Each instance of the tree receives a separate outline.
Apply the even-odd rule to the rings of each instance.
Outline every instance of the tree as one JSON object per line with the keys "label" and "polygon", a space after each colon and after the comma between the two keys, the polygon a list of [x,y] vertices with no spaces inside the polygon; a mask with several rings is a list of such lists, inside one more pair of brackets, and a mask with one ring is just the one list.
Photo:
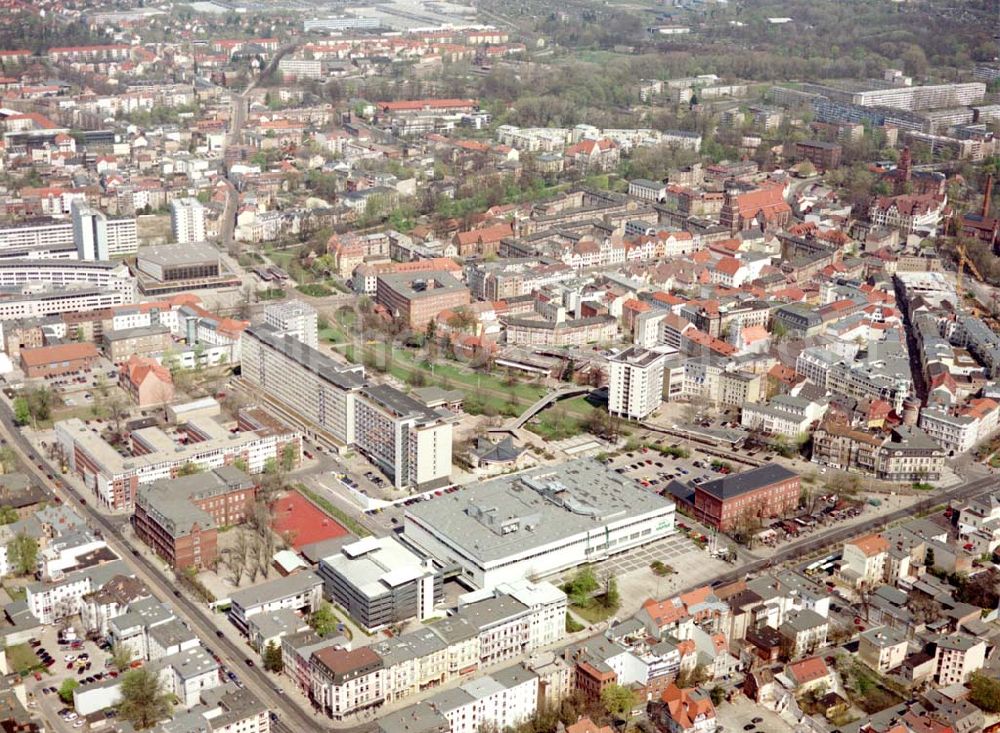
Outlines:
{"label": "tree", "polygon": [[243,457],[239,457],[234,460],[232,465],[239,470],[247,473],[249,469],[247,461]]}
{"label": "tree", "polygon": [[332,605],[328,602],[324,601],[311,615],[309,619],[309,624],[320,637],[330,636],[337,631],[340,622],[333,612]]}
{"label": "tree", "polygon": [[11,506],[0,507],[0,525],[11,524],[17,522],[20,518],[16,510]]}
{"label": "tree", "polygon": [[592,569],[588,566],[583,566],[571,580],[564,584],[562,589],[567,595],[571,603],[578,606],[588,606],[591,602],[592,593],[600,587]]}
{"label": "tree", "polygon": [[263,665],[265,670],[278,673],[283,672],[283,661],[281,648],[272,640],[267,645],[263,654]]}
{"label": "tree", "polygon": [[612,684],[607,686],[601,691],[600,696],[601,702],[608,714],[620,719],[627,719],[635,703],[635,696],[631,689],[618,684]]}
{"label": "tree", "polygon": [[138,730],[149,729],[170,715],[171,708],[170,699],[164,688],[160,676],[149,667],[141,667],[125,673],[121,679],[119,713],[121,718],[130,722]]}
{"label": "tree", "polygon": [[249,535],[245,532],[241,530],[237,534],[233,547],[229,550],[226,560],[226,564],[230,572],[230,580],[233,585],[237,587],[239,586],[248,562],[250,558],[251,546]]}
{"label": "tree", "polygon": [[117,643],[112,646],[110,653],[110,659],[115,668],[120,671],[127,670],[133,659],[133,652],[131,648],[121,643]]}
{"label": "tree", "polygon": [[971,702],[985,712],[993,714],[1000,713],[1000,680],[979,672],[974,672],[970,679],[971,692],[969,698]]}
{"label": "tree", "polygon": [[69,704],[73,702],[73,693],[76,688],[79,687],[79,683],[77,679],[71,677],[64,680],[58,690],[59,698],[65,703]]}
{"label": "tree", "polygon": [[50,390],[45,387],[39,387],[27,393],[26,397],[32,421],[37,426],[37,420],[48,420],[51,416],[51,409],[53,400],[53,396]]}
{"label": "tree", "polygon": [[114,426],[115,435],[121,435],[122,431],[122,424],[124,420],[129,414],[128,405],[121,392],[116,390],[110,393],[104,403],[104,408],[106,409],[108,417]]}
{"label": "tree", "polygon": [[718,706],[724,701],[725,697],[725,690],[721,686],[715,685],[710,691],[710,697],[713,705]]}
{"label": "tree", "polygon": [[27,425],[32,418],[29,404],[27,398],[19,395],[14,401],[14,418],[16,423],[21,426]]}
{"label": "tree", "polygon": [[602,604],[605,608],[612,609],[617,609],[620,605],[621,600],[615,577],[609,575],[607,580],[605,592],[601,599]]}
{"label": "tree", "polygon": [[8,545],[7,549],[9,562],[16,574],[23,576],[33,574],[37,568],[38,542],[34,538],[22,531],[15,536]]}
{"label": "tree", "polygon": [[293,469],[298,458],[298,451],[296,445],[292,443],[287,443],[282,449],[281,453],[280,466],[283,471],[287,472]]}
{"label": "tree", "polygon": [[196,464],[189,461],[182,465],[177,472],[177,476],[180,477],[194,475],[202,472],[202,468]]}

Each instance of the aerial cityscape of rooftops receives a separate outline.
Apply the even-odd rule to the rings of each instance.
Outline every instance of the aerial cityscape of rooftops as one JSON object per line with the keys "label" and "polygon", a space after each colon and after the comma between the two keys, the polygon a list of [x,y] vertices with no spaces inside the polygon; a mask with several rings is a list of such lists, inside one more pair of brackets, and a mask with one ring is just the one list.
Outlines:
{"label": "aerial cityscape of rooftops", "polygon": [[0,44],[0,733],[1000,733],[1000,5],[997,0],[362,0],[3,0]]}

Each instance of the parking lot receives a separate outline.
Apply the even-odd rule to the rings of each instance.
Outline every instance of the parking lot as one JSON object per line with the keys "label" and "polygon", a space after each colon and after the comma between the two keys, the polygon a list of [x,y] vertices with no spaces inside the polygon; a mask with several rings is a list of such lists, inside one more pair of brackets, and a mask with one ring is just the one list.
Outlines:
{"label": "parking lot", "polygon": [[765,733],[781,733],[785,731],[791,732],[794,728],[779,715],[755,703],[740,693],[734,697],[733,702],[724,702],[716,707],[717,720],[720,726],[717,730],[726,733],[740,733],[744,732]]}
{"label": "parking lot", "polygon": [[661,493],[671,480],[697,484],[746,469],[744,465],[725,461],[686,447],[683,441],[672,443],[663,443],[665,448],[689,453],[686,457],[665,454],[648,448],[626,453],[609,464],[617,472],[634,479],[643,486]]}
{"label": "parking lot", "polygon": [[[68,679],[75,679],[80,686],[118,676],[118,672],[110,668],[108,650],[89,640],[77,638],[74,634],[60,639],[58,626],[45,626],[37,639],[31,641],[29,647],[44,669],[32,673],[26,680],[26,687],[29,697],[28,708],[38,711],[54,730],[76,731],[89,729],[90,721],[81,718],[72,711],[73,706],[62,701],[58,694],[61,685]],[[103,714],[96,717],[104,718]]]}

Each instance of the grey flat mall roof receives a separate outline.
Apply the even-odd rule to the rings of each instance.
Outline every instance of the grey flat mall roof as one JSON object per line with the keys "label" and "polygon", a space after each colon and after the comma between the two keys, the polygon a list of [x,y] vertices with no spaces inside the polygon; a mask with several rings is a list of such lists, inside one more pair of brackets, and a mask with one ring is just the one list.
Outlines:
{"label": "grey flat mall roof", "polygon": [[[480,562],[487,562],[518,554],[615,522],[673,508],[673,502],[639,487],[633,482],[593,459],[579,459],[556,466],[547,466],[465,487],[462,491],[415,504],[406,510],[406,518],[431,528]],[[501,524],[520,519],[520,526],[516,531],[501,532]]]}

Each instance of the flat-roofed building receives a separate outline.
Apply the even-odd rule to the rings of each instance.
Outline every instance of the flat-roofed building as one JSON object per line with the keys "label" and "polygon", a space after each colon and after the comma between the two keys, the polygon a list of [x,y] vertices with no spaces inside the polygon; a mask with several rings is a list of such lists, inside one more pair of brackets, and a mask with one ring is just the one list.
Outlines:
{"label": "flat-roofed building", "polygon": [[605,558],[668,536],[674,532],[674,502],[640,488],[633,482],[591,459],[579,459],[557,466],[549,466],[467,487],[462,491],[410,506],[404,512],[405,537],[444,563],[454,562],[461,568],[464,579],[485,590],[527,577],[543,577]]}
{"label": "flat-roofed building", "polygon": [[611,414],[629,419],[642,420],[661,405],[664,380],[664,365],[667,359],[666,354],[634,346],[608,359],[609,369],[609,388],[608,409]]}
{"label": "flat-roofed building", "polygon": [[205,223],[205,208],[197,199],[189,198],[174,199],[171,203],[171,228],[174,241],[181,244],[196,242],[204,242],[206,238]]}
{"label": "flat-roofed building", "polygon": [[220,256],[217,250],[207,243],[191,242],[189,243],[146,247],[139,253],[136,263],[138,270],[161,282],[218,278],[221,272]]}
{"label": "flat-roofed building", "polygon": [[390,385],[372,385],[362,389],[355,399],[355,440],[357,448],[390,477],[397,488],[433,488],[450,483],[454,413],[444,408],[429,408]]}
{"label": "flat-roofed building", "polygon": [[105,331],[103,335],[105,353],[109,360],[116,364],[122,364],[134,355],[141,357],[151,357],[170,350],[174,342],[169,327],[157,324],[153,325]]}
{"label": "flat-roofed building", "polygon": [[119,262],[66,260],[58,259],[0,259],[0,287],[6,287],[30,285],[35,288],[42,284],[50,285],[54,288],[64,288],[82,287],[116,291],[126,295],[130,303],[137,296],[137,285],[127,266]]}
{"label": "flat-roofed building", "polygon": [[290,300],[265,307],[264,313],[265,317],[265,323],[273,328],[282,335],[290,335],[313,349],[318,348],[318,315],[316,310],[305,302],[297,300]]}
{"label": "flat-roofed building", "polygon": [[136,491],[140,485],[176,478],[182,467],[188,464],[207,470],[233,464],[238,458],[245,462],[247,471],[252,474],[261,473],[270,459],[278,460],[287,446],[293,446],[297,459],[301,452],[301,435],[290,430],[265,426],[260,429],[233,431],[207,417],[197,417],[189,420],[172,435],[157,427],[140,427],[129,432],[128,450],[120,452],[78,418],[57,422],[55,426],[56,438],[71,469],[78,474],[100,503],[112,509],[127,509],[132,507]]}
{"label": "flat-roofed building", "polygon": [[363,366],[342,364],[290,335],[284,334],[271,325],[263,324],[245,329],[241,350],[241,373],[244,380],[262,393],[271,408],[284,418],[298,426],[310,437],[338,450],[344,450],[355,442],[355,398],[365,383]]}
{"label": "flat-roofed building", "polygon": [[229,615],[230,620],[245,635],[248,630],[248,619],[255,615],[285,609],[311,614],[318,608],[322,600],[323,580],[315,573],[305,570],[261,583],[232,594]]}
{"label": "flat-roofed building", "polygon": [[370,632],[411,619],[423,620],[432,614],[436,602],[442,600],[442,577],[429,559],[421,558],[392,537],[375,538],[368,537],[341,547],[340,552],[325,558],[320,562],[318,572],[324,581],[326,594],[347,611],[354,620]]}

